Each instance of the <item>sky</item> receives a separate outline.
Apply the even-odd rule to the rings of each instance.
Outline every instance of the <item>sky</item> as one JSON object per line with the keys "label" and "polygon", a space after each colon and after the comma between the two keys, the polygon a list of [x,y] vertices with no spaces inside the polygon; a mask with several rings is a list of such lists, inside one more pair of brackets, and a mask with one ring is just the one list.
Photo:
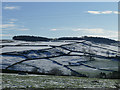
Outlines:
{"label": "sky", "polygon": [[0,0],[3,2],[119,2],[119,0]]}
{"label": "sky", "polygon": [[104,37],[113,39],[117,40],[118,36],[118,13],[119,15],[118,8],[118,3],[116,2],[3,2],[2,5],[2,25],[0,25],[1,30],[2,28],[2,32],[0,35],[4,39],[12,39],[13,36],[18,35],[24,35],[39,36],[51,38],[66,37],[72,37],[91,36]]}

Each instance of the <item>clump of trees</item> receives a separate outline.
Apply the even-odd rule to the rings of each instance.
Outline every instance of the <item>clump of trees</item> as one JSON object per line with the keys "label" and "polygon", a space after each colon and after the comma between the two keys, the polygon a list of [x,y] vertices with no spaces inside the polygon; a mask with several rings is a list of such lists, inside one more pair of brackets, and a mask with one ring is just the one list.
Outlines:
{"label": "clump of trees", "polygon": [[57,40],[83,40],[83,38],[79,37],[59,37],[61,38],[57,38]]}
{"label": "clump of trees", "polygon": [[116,79],[120,79],[120,72],[118,71],[113,71],[115,72],[111,72],[109,75],[109,78]]}
{"label": "clump of trees", "polygon": [[24,35],[20,36],[15,36],[14,35],[13,40],[17,40],[28,41],[47,41],[51,40],[51,39],[44,37],[33,36],[29,36]]}
{"label": "clump of trees", "polygon": [[100,37],[90,37],[86,36],[82,37],[66,37],[54,38],[50,38],[35,36],[21,35],[19,36],[14,36],[13,39],[16,40],[29,41],[47,41],[54,40],[52,41],[57,40],[84,40],[93,42],[97,43],[110,44],[117,43],[119,42],[111,39]]}
{"label": "clump of trees", "polygon": [[89,41],[97,43],[110,44],[115,43],[119,43],[116,41],[108,38],[100,37],[92,37],[84,36],[83,39]]}
{"label": "clump of trees", "polygon": [[102,37],[94,37],[84,36],[82,37],[65,37],[57,38],[57,40],[85,40],[97,43],[110,44],[115,43],[119,43],[117,41],[110,39]]}
{"label": "clump of trees", "polygon": [[62,72],[59,68],[56,67],[52,68],[49,72],[49,74],[60,76],[58,75],[64,75],[63,70]]}

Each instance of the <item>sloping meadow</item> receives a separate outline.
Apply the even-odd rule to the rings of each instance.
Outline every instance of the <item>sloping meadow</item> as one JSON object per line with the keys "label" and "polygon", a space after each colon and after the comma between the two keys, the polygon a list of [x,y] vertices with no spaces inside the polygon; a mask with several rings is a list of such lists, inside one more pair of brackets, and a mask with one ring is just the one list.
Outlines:
{"label": "sloping meadow", "polygon": [[60,73],[56,75],[73,75],[77,76],[96,77],[101,77],[101,73],[104,73],[105,77],[111,77],[111,74],[114,72],[118,71],[118,60],[119,59],[115,58],[117,54],[117,46],[113,45],[109,45],[94,43],[87,41],[82,40],[80,41],[73,41],[67,42],[63,41],[55,42],[31,42],[19,41],[15,41],[8,43],[2,43],[1,46],[2,44],[1,50],[2,50],[1,54],[2,60],[0,64],[1,65],[1,69],[6,70],[20,71],[36,73],[49,74],[53,74]]}

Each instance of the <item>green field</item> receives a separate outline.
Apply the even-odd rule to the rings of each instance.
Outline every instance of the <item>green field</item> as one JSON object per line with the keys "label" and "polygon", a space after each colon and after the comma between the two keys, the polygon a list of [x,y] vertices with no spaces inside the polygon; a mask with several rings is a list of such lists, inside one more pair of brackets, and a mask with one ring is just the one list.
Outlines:
{"label": "green field", "polygon": [[69,76],[58,76],[42,75],[26,75],[10,74],[2,74],[2,88],[116,88],[120,86],[120,83],[117,82],[120,80],[116,79],[106,79],[90,78],[79,77]]}

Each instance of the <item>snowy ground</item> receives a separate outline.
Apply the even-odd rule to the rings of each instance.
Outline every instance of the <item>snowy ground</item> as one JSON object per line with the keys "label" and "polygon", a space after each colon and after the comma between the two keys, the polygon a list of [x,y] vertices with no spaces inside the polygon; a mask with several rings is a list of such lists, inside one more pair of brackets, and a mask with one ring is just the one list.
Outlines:
{"label": "snowy ground", "polygon": [[117,88],[115,87],[120,86],[120,84],[118,80],[116,79],[106,79],[90,78],[77,77],[69,76],[70,77],[66,76],[56,76],[40,75],[26,75],[10,74],[2,74],[2,88],[15,88],[13,89],[18,88],[42,88],[46,89],[55,88],[101,88],[101,90],[104,89]]}
{"label": "snowy ground", "polygon": [[32,47],[34,46],[29,46],[25,47],[27,46],[21,46],[23,47],[19,46],[15,47],[16,46],[12,47],[5,47],[1,49],[2,51],[2,53],[11,52],[23,51],[28,50],[34,50],[47,49],[51,47],[47,46],[49,47],[42,47],[44,46],[38,47],[36,46]]}
{"label": "snowy ground", "polygon": [[[84,74],[89,77],[96,77],[102,72],[106,73],[107,74],[111,73],[113,71],[117,71],[118,69],[118,61],[115,59],[110,59],[107,57],[115,57],[117,54],[117,46],[108,45],[102,44],[97,44],[86,41],[80,40],[82,41],[78,41],[72,42],[74,41],[65,42],[67,41],[55,42],[31,42],[19,41],[15,41],[4,43],[0,43],[0,45],[1,45],[5,46],[0,48],[2,50],[1,54],[3,55],[0,55],[2,58],[0,62],[0,69],[16,70],[23,71],[33,71],[35,70],[40,73],[44,71],[46,73],[53,69],[54,68],[58,68],[66,75],[70,75],[70,73],[75,71],[76,72],[80,74]],[[90,61],[90,54],[92,54],[94,55],[93,60]]]}

